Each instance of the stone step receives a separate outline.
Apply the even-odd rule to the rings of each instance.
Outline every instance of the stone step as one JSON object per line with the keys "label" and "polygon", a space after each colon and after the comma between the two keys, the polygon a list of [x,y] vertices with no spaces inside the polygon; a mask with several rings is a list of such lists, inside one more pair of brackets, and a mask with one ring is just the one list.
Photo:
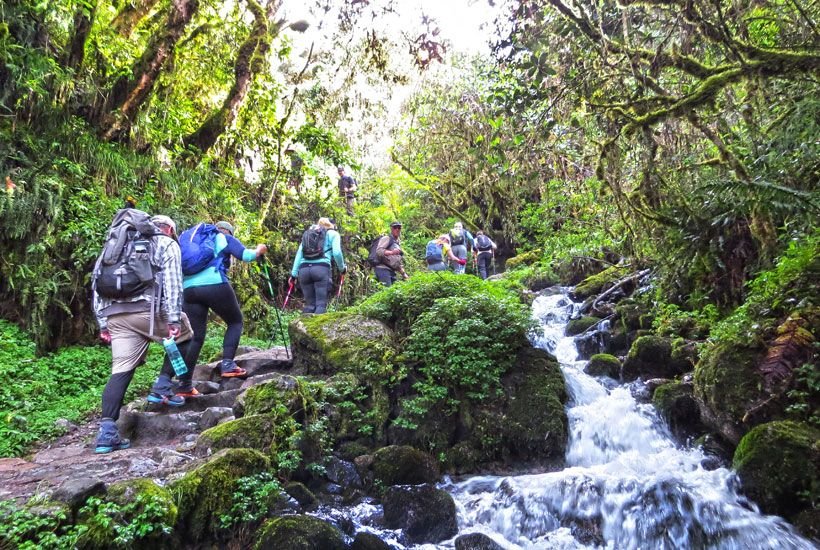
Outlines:
{"label": "stone step", "polygon": [[[254,351],[238,355],[235,359],[236,363],[247,371],[249,376],[257,375],[275,371],[290,370],[293,365],[292,357],[286,347],[275,347],[270,349]],[[197,381],[203,381],[222,382],[218,367],[221,362],[217,361],[212,363],[197,365],[194,370],[193,379]]]}
{"label": "stone step", "polygon": [[210,394],[204,394],[200,396],[192,398],[187,398],[184,405],[177,407],[173,407],[166,405],[149,403],[145,402],[143,409],[144,412],[148,412],[162,414],[169,414],[185,412],[202,412],[211,407],[232,407],[236,398],[243,390],[236,388],[237,389],[224,390]]}
{"label": "stone step", "polygon": [[177,439],[189,434],[194,434],[200,431],[199,422],[203,413],[199,411],[169,412],[155,412],[135,410],[126,410],[120,417],[117,423],[121,436],[130,438],[135,444],[143,443],[158,444]]}

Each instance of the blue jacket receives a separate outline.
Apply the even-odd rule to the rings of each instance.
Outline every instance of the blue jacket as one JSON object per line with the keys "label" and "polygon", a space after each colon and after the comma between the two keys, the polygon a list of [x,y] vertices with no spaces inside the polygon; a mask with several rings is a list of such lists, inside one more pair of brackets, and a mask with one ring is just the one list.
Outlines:
{"label": "blue jacket", "polygon": [[237,238],[220,232],[215,238],[214,246],[215,254],[215,259],[206,269],[196,274],[183,277],[183,288],[188,288],[226,283],[228,282],[227,271],[230,266],[231,256],[245,262],[250,262],[256,259],[256,249],[247,249]]}
{"label": "blue jacket", "polygon": [[331,263],[334,259],[338,269],[343,272],[346,268],[341,248],[341,242],[339,234],[335,230],[329,229],[326,234],[324,249],[325,249],[324,257],[313,260],[304,259],[303,256],[301,242],[291,271],[291,277],[298,277],[298,271],[302,264],[325,264],[331,267]]}

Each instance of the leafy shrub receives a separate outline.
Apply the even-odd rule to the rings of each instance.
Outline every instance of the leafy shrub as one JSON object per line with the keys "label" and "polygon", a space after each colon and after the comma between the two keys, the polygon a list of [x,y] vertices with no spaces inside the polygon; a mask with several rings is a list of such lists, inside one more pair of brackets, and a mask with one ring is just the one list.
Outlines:
{"label": "leafy shrub", "polygon": [[263,518],[267,513],[273,501],[278,498],[282,491],[282,487],[273,474],[266,472],[243,477],[236,481],[236,489],[232,496],[232,506],[229,512],[220,516],[220,523],[222,527],[228,529],[242,523],[249,523]]}

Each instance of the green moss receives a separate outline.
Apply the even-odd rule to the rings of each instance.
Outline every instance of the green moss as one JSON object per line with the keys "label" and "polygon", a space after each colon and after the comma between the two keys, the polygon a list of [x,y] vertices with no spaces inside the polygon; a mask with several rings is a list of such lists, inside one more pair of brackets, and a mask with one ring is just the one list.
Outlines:
{"label": "green moss", "polygon": [[775,421],[755,427],[742,438],[735,452],[733,465],[742,481],[744,491],[768,513],[782,515],[788,518],[808,509],[820,499],[820,430],[804,423],[788,421]]}
{"label": "green moss", "polygon": [[301,380],[298,378],[288,377],[288,383],[274,379],[250,387],[243,393],[244,415],[255,415],[271,413],[284,408],[288,410],[292,410],[299,407]]}
{"label": "green moss", "polygon": [[274,415],[265,414],[247,416],[223,423],[202,432],[197,442],[197,447],[205,449],[209,448],[215,450],[233,448],[247,448],[259,450],[267,454],[275,454],[278,447],[291,433],[281,434],[281,426]]}
{"label": "green moss", "polygon": [[629,272],[627,268],[616,266],[612,266],[594,275],[588,277],[575,287],[573,294],[576,299],[583,300],[589,297],[600,293]]}
{"label": "green moss", "polygon": [[379,449],[374,455],[373,470],[375,480],[383,486],[430,483],[437,481],[439,473],[438,465],[433,457],[428,454],[409,446],[402,446],[392,445]]}
{"label": "green moss", "polygon": [[305,515],[297,515],[275,518],[267,521],[260,530],[256,545],[253,547],[257,550],[279,549],[298,550],[342,550],[346,548],[342,534],[339,530],[327,523],[314,517]]}
{"label": "green moss", "polygon": [[672,344],[669,339],[652,335],[639,336],[633,343],[622,368],[622,377],[626,380],[632,380],[641,376],[649,378],[660,377],[671,378],[683,372],[680,365],[672,361]]}
{"label": "green moss", "polygon": [[742,419],[750,407],[762,397],[762,379],[756,366],[758,361],[762,356],[762,350],[725,342],[707,348],[694,370],[694,394],[706,407],[708,414],[704,417],[705,421],[732,443],[737,444],[745,431],[742,425]]}
{"label": "green moss", "polygon": [[289,330],[294,351],[294,367],[310,374],[333,374],[343,372],[353,373],[368,378],[378,378],[382,384],[393,377],[400,376],[396,371],[396,362],[397,348],[393,332],[382,322],[351,313],[340,312],[300,318],[291,323]]}
{"label": "green moss", "polygon": [[591,376],[607,376],[614,379],[618,379],[620,375],[621,364],[617,357],[609,354],[595,354],[590,359],[583,371]]}
{"label": "green moss", "polygon": [[518,255],[508,259],[506,262],[506,266],[507,270],[514,270],[520,267],[533,264],[539,262],[543,256],[543,251],[540,249],[536,249]]}
{"label": "green moss", "polygon": [[566,336],[575,336],[582,333],[591,327],[599,323],[602,319],[590,316],[583,316],[579,318],[570,320],[565,331]]}
{"label": "green moss", "polygon": [[177,496],[180,529],[188,541],[196,541],[211,537],[217,538],[219,534],[219,519],[221,515],[229,513],[233,502],[232,496],[236,489],[238,479],[270,470],[270,460],[258,451],[250,449],[225,449],[218,452],[206,463],[188,472],[180,479],[171,485],[170,490]]}

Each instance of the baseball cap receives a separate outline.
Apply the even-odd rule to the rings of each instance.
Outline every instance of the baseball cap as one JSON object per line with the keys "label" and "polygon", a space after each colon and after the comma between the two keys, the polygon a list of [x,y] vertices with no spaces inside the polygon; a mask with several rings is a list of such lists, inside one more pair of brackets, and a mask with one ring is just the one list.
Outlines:
{"label": "baseball cap", "polygon": [[233,237],[235,231],[234,226],[232,226],[229,222],[225,221],[219,221],[214,225],[219,229],[223,229],[227,230]]}
{"label": "baseball cap", "polygon": [[395,221],[390,224],[391,229],[392,228],[397,227],[401,228],[402,227],[402,223],[398,221]]}

